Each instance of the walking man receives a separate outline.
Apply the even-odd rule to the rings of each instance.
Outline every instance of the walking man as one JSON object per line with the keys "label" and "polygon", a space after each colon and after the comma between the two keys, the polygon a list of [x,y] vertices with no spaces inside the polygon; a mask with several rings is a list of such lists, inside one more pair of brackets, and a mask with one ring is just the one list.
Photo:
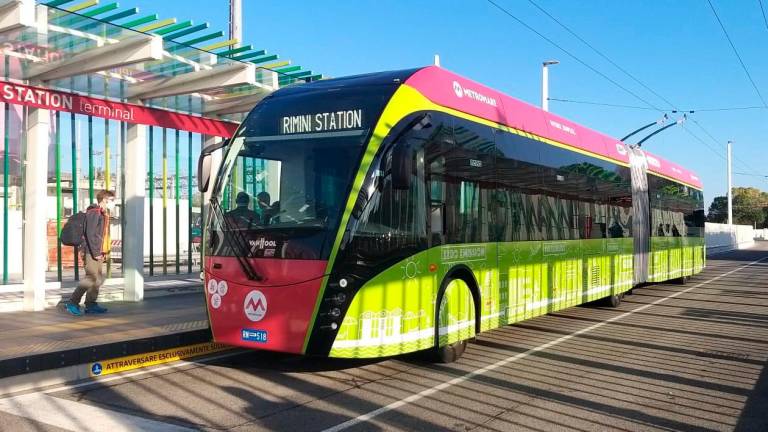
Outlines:
{"label": "walking man", "polygon": [[86,212],[84,241],[81,250],[83,257],[86,276],[82,279],[65,306],[67,311],[73,315],[80,316],[82,313],[79,305],[82,298],[85,293],[85,313],[101,314],[107,312],[107,309],[98,305],[97,300],[100,287],[104,283],[103,266],[106,256],[111,251],[111,243],[109,233],[109,218],[110,212],[114,211],[115,201],[114,191],[102,190],[96,194],[97,203],[89,206]]}

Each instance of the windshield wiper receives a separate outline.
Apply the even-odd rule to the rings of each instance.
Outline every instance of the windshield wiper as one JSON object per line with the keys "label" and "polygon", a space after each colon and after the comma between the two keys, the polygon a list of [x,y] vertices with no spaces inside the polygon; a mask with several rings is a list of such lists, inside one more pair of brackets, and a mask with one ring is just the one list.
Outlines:
{"label": "windshield wiper", "polygon": [[217,197],[212,197],[210,201],[212,209],[217,212],[222,221],[226,230],[223,234],[225,240],[233,250],[238,261],[243,271],[249,280],[262,281],[263,277],[255,270],[247,258],[251,255],[247,240],[240,230],[234,229],[231,223],[221,210]]}

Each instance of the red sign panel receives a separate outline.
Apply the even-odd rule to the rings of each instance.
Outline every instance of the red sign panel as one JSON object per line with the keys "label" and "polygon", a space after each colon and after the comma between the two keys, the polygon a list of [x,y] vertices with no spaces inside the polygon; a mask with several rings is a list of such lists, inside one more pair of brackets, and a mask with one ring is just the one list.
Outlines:
{"label": "red sign panel", "polygon": [[232,136],[238,125],[235,123],[168,111],[132,104],[117,102],[53,90],[19,84],[0,81],[0,102],[22,105],[87,115],[130,123],[171,128],[191,132],[228,138]]}

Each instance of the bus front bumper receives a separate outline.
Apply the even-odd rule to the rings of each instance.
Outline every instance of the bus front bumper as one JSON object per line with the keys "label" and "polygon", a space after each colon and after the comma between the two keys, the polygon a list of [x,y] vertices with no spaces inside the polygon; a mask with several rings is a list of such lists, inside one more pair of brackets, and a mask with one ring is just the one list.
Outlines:
{"label": "bus front bumper", "polygon": [[[284,285],[261,285],[253,283],[242,284],[228,278],[206,272],[205,281],[207,304],[212,333],[215,342],[242,347],[299,354],[303,353],[303,345],[313,319],[314,308],[323,280],[322,276],[327,261],[305,261],[296,265],[294,272],[291,276],[295,277],[297,273],[321,275],[312,279]],[[261,268],[270,263],[259,262]],[[284,268],[286,263],[279,263]]]}

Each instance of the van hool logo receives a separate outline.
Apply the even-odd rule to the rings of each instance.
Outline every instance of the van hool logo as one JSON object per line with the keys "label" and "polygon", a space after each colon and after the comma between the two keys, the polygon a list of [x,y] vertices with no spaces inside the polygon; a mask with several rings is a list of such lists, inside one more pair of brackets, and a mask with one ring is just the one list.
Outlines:
{"label": "van hool logo", "polygon": [[626,155],[627,153],[626,149],[623,144],[617,143],[616,145],[616,149],[619,154],[622,155]]}
{"label": "van hool logo", "polygon": [[482,94],[474,90],[462,87],[462,85],[457,81],[453,81],[453,90],[457,97],[461,98],[464,96],[489,105],[495,107],[497,106],[497,102],[495,98],[492,98]]}
{"label": "van hool logo", "polygon": [[256,240],[249,240],[249,242],[252,248],[252,250],[260,249],[264,249],[266,247],[276,247],[276,241],[274,240],[268,240],[263,237],[260,238]]}

